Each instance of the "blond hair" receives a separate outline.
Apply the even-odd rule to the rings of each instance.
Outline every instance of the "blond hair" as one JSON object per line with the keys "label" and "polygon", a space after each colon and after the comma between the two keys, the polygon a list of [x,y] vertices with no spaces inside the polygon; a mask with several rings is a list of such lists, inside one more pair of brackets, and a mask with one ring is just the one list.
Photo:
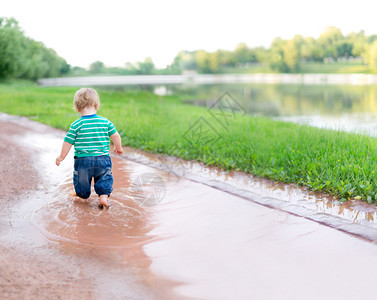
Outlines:
{"label": "blond hair", "polygon": [[79,112],[84,109],[84,108],[90,106],[94,106],[98,111],[98,109],[100,105],[100,101],[99,97],[97,93],[94,89],[90,88],[82,88],[76,92],[74,96],[74,106]]}

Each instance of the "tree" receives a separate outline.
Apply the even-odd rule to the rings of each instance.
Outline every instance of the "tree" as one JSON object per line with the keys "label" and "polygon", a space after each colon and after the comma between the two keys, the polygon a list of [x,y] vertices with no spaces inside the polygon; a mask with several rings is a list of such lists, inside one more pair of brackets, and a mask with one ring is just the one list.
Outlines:
{"label": "tree", "polygon": [[186,51],[186,50],[178,53],[175,57],[172,66],[173,69],[186,70],[193,70],[198,68],[195,58],[195,53],[192,51]]}
{"label": "tree", "polygon": [[23,47],[23,43],[24,35],[19,26],[17,21],[12,18],[0,18],[0,78],[5,78],[16,77],[20,73],[22,73],[23,64],[24,62]]}
{"label": "tree", "polygon": [[318,42],[321,47],[323,47],[325,57],[331,57],[335,59],[338,57],[338,51],[337,47],[344,38],[343,34],[341,33],[340,29],[332,26],[326,28],[326,30],[322,33],[318,39]]}
{"label": "tree", "polygon": [[105,66],[103,62],[99,61],[96,61],[94,62],[90,65],[89,70],[91,73],[96,74],[103,72],[105,70]]}
{"label": "tree", "polygon": [[263,47],[256,47],[252,49],[254,50],[253,51],[255,56],[256,62],[265,63],[267,63],[269,58],[269,55],[268,50]]}
{"label": "tree", "polygon": [[207,52],[203,50],[199,50],[195,52],[195,61],[197,65],[200,72],[205,73],[211,73],[211,69],[209,60],[209,56]]}
{"label": "tree", "polygon": [[220,59],[219,54],[217,51],[215,52],[207,54],[209,55],[209,64],[210,72],[213,73],[217,73],[219,71],[220,65]]}
{"label": "tree", "polygon": [[70,72],[71,68],[71,66],[66,62],[67,61],[63,59],[61,66],[60,73],[61,74],[68,74]]}
{"label": "tree", "polygon": [[255,57],[253,57],[253,55],[251,51],[251,49],[249,49],[245,43],[240,43],[233,52],[235,61],[239,64],[245,64],[252,61],[255,61]]}
{"label": "tree", "polygon": [[376,39],[377,41],[377,34],[373,34],[367,38],[367,42],[370,44],[372,44]]}
{"label": "tree", "polygon": [[271,68],[285,73],[296,72],[299,70],[299,53],[293,40],[283,40],[280,38],[276,38],[273,42],[270,48],[271,52],[270,61]]}
{"label": "tree", "polygon": [[269,58],[271,68],[277,70],[281,72],[287,72],[286,67],[283,61],[284,55],[283,49],[283,45],[284,41],[280,38],[275,38],[270,47],[270,60]]}
{"label": "tree", "polygon": [[27,58],[25,61],[24,69],[20,77],[35,80],[39,78],[47,77],[47,74],[49,70],[49,64],[45,58],[44,47],[42,43],[35,41],[31,39],[25,39],[24,43],[25,47],[25,55]]}
{"label": "tree", "polygon": [[335,43],[336,51],[336,56],[337,58],[342,57],[347,57],[352,55],[353,49],[353,44],[350,43],[346,41],[337,41],[339,42]]}
{"label": "tree", "polygon": [[235,66],[237,62],[233,54],[233,52],[226,50],[217,50],[216,52],[219,60],[219,64],[220,68],[223,67],[233,67]]}
{"label": "tree", "polygon": [[289,72],[297,72],[299,69],[300,55],[294,40],[287,40],[283,45],[283,60],[287,68],[288,73]]}
{"label": "tree", "polygon": [[146,74],[144,75],[152,74],[155,69],[154,63],[150,57],[146,57],[148,58],[145,58],[144,62],[138,62],[137,65],[137,72],[140,74]]}
{"label": "tree", "polygon": [[362,57],[363,56],[365,57],[367,53],[368,41],[367,36],[366,38],[365,33],[362,29],[360,32],[356,33],[351,33],[347,35],[346,39],[348,43],[352,44],[352,53],[350,53],[350,56]]}
{"label": "tree", "polygon": [[0,18],[0,78],[22,78],[35,80],[44,77],[49,77],[58,76],[63,73],[69,71],[69,66],[63,58],[59,57],[55,51],[46,47],[43,43],[36,41],[26,37],[15,19],[11,18]]}
{"label": "tree", "polygon": [[323,50],[318,43],[313,37],[306,37],[301,49],[301,58],[307,61],[319,61],[323,62],[323,54],[324,56]]}
{"label": "tree", "polygon": [[376,70],[377,70],[377,40],[375,41],[374,41],[372,45],[370,45],[368,53],[368,63],[371,69]]}

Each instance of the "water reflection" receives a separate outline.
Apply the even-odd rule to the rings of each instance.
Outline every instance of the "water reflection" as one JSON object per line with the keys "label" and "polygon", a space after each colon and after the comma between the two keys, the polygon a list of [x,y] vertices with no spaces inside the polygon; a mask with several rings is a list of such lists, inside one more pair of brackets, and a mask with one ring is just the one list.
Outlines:
{"label": "water reflection", "polygon": [[204,84],[200,85],[180,84],[158,85],[145,85],[101,87],[107,89],[116,89],[120,91],[130,89],[147,90],[159,95],[174,94],[180,95],[182,101],[198,105],[209,107],[226,92],[236,99],[248,113],[252,115],[272,117],[281,120],[306,124],[313,126],[352,131],[359,131],[370,134],[375,136],[376,128],[369,128],[377,122],[377,85],[316,85],[294,84],[239,84]]}
{"label": "water reflection", "polygon": [[250,114],[260,114],[268,116],[281,116],[304,115],[320,114],[327,115],[336,115],[347,112],[377,112],[377,102],[375,101],[377,93],[377,86],[357,86],[335,85],[299,85],[287,84],[283,85],[273,84],[213,84],[215,85],[179,86],[170,86],[170,90],[174,93],[185,94],[184,100],[188,100],[192,99],[205,101],[218,98],[226,91],[238,100]]}
{"label": "water reflection", "polygon": [[[278,120],[300,123],[318,127],[364,133],[374,136],[376,136],[377,110],[377,86],[349,86],[317,85],[313,86],[303,85],[251,85],[247,86],[217,86],[209,87],[211,93],[217,91],[220,95],[221,89],[225,89],[237,99],[249,114],[272,117]],[[198,87],[198,98],[204,95],[205,91],[200,91],[201,87]]]}

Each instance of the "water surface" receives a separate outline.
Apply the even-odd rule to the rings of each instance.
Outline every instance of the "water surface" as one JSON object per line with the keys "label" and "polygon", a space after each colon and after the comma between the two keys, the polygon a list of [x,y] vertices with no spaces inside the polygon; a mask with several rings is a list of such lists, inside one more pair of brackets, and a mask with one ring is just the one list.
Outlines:
{"label": "water surface", "polygon": [[377,85],[316,84],[260,84],[243,82],[245,83],[203,84],[192,84],[186,83],[174,84],[136,85],[101,87],[100,88],[123,90],[131,89],[146,90],[160,95],[173,94],[178,94],[184,102],[202,106],[210,107],[226,93],[233,97],[248,114],[256,116],[265,116],[280,120],[305,124],[312,126],[364,133],[373,136],[377,136]]}

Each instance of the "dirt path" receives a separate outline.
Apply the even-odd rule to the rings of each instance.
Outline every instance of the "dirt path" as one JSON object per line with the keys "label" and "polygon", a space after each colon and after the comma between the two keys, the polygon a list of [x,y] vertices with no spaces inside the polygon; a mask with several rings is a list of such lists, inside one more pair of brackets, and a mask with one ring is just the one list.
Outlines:
{"label": "dirt path", "polygon": [[[38,202],[38,193],[43,195],[46,188],[40,171],[35,163],[38,158],[37,148],[44,146],[39,144],[34,147],[28,145],[20,146],[20,139],[26,136],[32,137],[36,134],[51,134],[58,135],[62,133],[44,126],[31,128],[4,120],[0,120],[0,184],[2,208],[0,212],[0,299],[156,299],[158,294],[141,282],[131,271],[121,270],[107,259],[96,257],[90,249],[83,248],[79,251],[70,251],[68,256],[64,250],[46,245],[41,236],[29,235],[31,225],[29,220],[18,220],[13,217],[14,213],[26,202],[33,206],[33,201]],[[117,285],[111,280],[116,276],[123,287],[121,291],[117,290]]]}
{"label": "dirt path", "polygon": [[[17,245],[0,245],[0,294],[2,299],[21,299],[50,298],[53,294],[57,298],[66,298],[76,293],[82,294],[83,299],[89,299],[92,294],[92,284],[71,261],[65,262],[57,260],[55,256],[49,255],[43,255],[36,249],[27,249],[27,254]],[[40,183],[38,174],[31,162],[32,156],[29,149],[21,147],[14,141],[18,135],[27,134],[28,129],[8,122],[0,121],[0,184],[2,208],[0,212],[0,234],[10,230],[10,222],[9,217],[13,208],[18,205],[21,195],[26,194]]]}
{"label": "dirt path", "polygon": [[[0,182],[2,206],[0,213],[0,299],[263,299],[340,299],[373,298],[375,269],[377,265],[377,248],[375,244],[313,221],[308,217],[298,217],[301,202],[285,204],[297,207],[294,213],[258,205],[255,192],[248,201],[245,192],[253,183],[248,180],[241,189],[229,191],[215,184],[220,183],[221,172],[214,170],[207,179],[180,177],[168,172],[151,167],[153,158],[139,157],[146,164],[130,161],[132,155],[128,152],[128,159],[113,157],[114,189],[109,210],[97,210],[98,199],[94,195],[87,201],[81,202],[70,196],[73,156],[69,156],[58,169],[54,164],[54,159],[59,150],[64,132],[27,120],[3,116],[0,120]],[[369,228],[375,233],[375,209],[359,205],[359,211],[349,210],[350,214],[343,214],[349,208],[343,207],[334,214],[345,218],[351,228],[354,224],[346,219],[360,221],[360,231]],[[254,183],[254,191],[258,189],[267,195],[275,194],[277,187]],[[316,199],[309,199],[306,208],[322,210],[322,205],[316,205]],[[286,189],[277,191],[280,198],[294,198],[296,194],[288,194]],[[204,173],[199,167],[187,166],[196,174]],[[263,194],[261,200],[271,201]],[[333,208],[327,203],[327,209]],[[373,238],[373,232],[367,236]]]}

